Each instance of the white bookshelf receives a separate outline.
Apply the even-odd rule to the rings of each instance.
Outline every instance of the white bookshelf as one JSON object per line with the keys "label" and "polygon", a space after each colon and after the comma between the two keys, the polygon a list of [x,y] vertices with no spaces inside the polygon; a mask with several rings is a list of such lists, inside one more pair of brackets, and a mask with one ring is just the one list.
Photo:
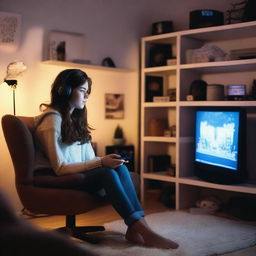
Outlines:
{"label": "white bookshelf", "polygon": [[[205,45],[214,45],[218,46],[226,52],[234,49],[253,48],[256,44],[256,21],[243,23],[197,29],[144,37],[141,41],[141,134],[140,142],[141,148],[140,155],[141,163],[140,167],[141,173],[141,195],[143,201],[147,187],[147,180],[154,180],[172,183],[175,187],[176,209],[182,209],[192,207],[198,198],[204,191],[209,190],[214,193],[244,193],[256,195],[256,184],[226,185],[215,184],[203,181],[193,176],[194,126],[194,113],[197,106],[237,106],[244,107],[247,111],[247,116],[256,120],[256,101],[187,101],[185,97],[189,94],[189,90],[192,80],[199,79],[205,80],[209,84],[222,84],[226,85],[234,83],[242,83],[247,85],[247,92],[250,92],[253,79],[256,79],[256,58],[240,60],[231,60],[201,63],[186,64],[186,50],[199,48]],[[164,95],[167,95],[167,88],[176,88],[176,101],[164,102],[145,102],[145,90],[146,76],[162,76],[164,85]],[[152,44],[170,44],[172,48],[172,52],[176,59],[176,65],[148,67],[149,51]],[[176,165],[176,172],[174,177],[169,176],[164,172],[149,172],[148,156],[158,154],[167,154],[171,155],[172,163]],[[176,137],[150,136],[149,127],[150,119],[164,118],[168,120],[169,126],[176,124]],[[256,168],[252,164],[248,166],[248,173],[256,172]]]}

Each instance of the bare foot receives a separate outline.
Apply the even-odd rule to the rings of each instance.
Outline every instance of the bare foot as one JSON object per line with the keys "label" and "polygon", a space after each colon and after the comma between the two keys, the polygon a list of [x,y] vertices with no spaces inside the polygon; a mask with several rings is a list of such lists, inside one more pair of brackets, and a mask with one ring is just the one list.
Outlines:
{"label": "bare foot", "polygon": [[144,241],[144,245],[150,247],[160,248],[165,249],[177,249],[179,245],[173,241],[169,239],[163,237],[153,232],[151,234],[144,236],[143,237]]}
{"label": "bare foot", "polygon": [[144,241],[142,236],[138,233],[133,231],[132,229],[128,228],[125,236],[126,240],[133,243],[141,245],[144,245]]}
{"label": "bare foot", "polygon": [[144,219],[135,222],[132,226],[128,227],[127,231],[126,236],[125,236],[128,241],[142,245],[150,247],[166,249],[174,249],[178,248],[179,245],[173,241],[169,239],[163,237],[152,231],[147,224]]}

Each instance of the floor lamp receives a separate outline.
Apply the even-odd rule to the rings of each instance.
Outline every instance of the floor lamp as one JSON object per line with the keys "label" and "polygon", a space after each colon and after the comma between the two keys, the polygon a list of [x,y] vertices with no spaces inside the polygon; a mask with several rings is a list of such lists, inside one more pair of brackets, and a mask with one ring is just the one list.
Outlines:
{"label": "floor lamp", "polygon": [[13,96],[13,114],[16,115],[16,106],[15,91],[17,87],[17,84],[18,82],[16,78],[21,74],[27,69],[26,65],[23,62],[19,61],[16,61],[9,63],[7,67],[6,77],[4,79],[4,83],[1,84],[6,84],[11,87]]}

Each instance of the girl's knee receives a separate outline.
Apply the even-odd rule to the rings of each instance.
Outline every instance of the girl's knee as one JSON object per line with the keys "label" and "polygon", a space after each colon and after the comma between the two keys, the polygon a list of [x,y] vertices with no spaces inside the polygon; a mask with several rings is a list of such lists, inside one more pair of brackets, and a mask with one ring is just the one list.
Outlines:
{"label": "girl's knee", "polygon": [[109,177],[114,177],[118,176],[118,175],[114,169],[110,168],[105,168],[104,175],[106,178]]}
{"label": "girl's knee", "polygon": [[129,174],[129,170],[128,169],[126,166],[127,165],[122,164],[124,165],[121,165],[117,168],[116,169],[117,172],[121,174]]}

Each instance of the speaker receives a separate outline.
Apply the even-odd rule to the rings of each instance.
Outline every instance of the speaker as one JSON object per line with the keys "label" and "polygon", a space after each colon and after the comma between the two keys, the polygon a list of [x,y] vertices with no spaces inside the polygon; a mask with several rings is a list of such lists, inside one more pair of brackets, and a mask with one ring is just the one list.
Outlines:
{"label": "speaker", "polygon": [[245,5],[244,13],[242,19],[243,22],[253,21],[256,20],[256,1],[254,0],[247,0],[246,7]]}
{"label": "speaker", "polygon": [[223,12],[218,11],[214,10],[203,9],[199,10],[194,10],[190,12],[190,29],[201,28],[206,27],[223,25],[224,23],[224,17]]}
{"label": "speaker", "polygon": [[206,100],[206,93],[207,83],[205,81],[201,80],[195,80],[191,83],[190,90],[190,95],[194,96],[193,97],[193,100],[197,101],[197,100],[201,101],[199,100]]}
{"label": "speaker", "polygon": [[152,26],[152,35],[164,34],[165,33],[173,32],[173,26],[172,21],[161,21],[159,22],[153,23]]}
{"label": "speaker", "polygon": [[224,99],[224,85],[220,84],[208,84],[207,87],[207,93],[206,97],[207,101],[223,101]]}

